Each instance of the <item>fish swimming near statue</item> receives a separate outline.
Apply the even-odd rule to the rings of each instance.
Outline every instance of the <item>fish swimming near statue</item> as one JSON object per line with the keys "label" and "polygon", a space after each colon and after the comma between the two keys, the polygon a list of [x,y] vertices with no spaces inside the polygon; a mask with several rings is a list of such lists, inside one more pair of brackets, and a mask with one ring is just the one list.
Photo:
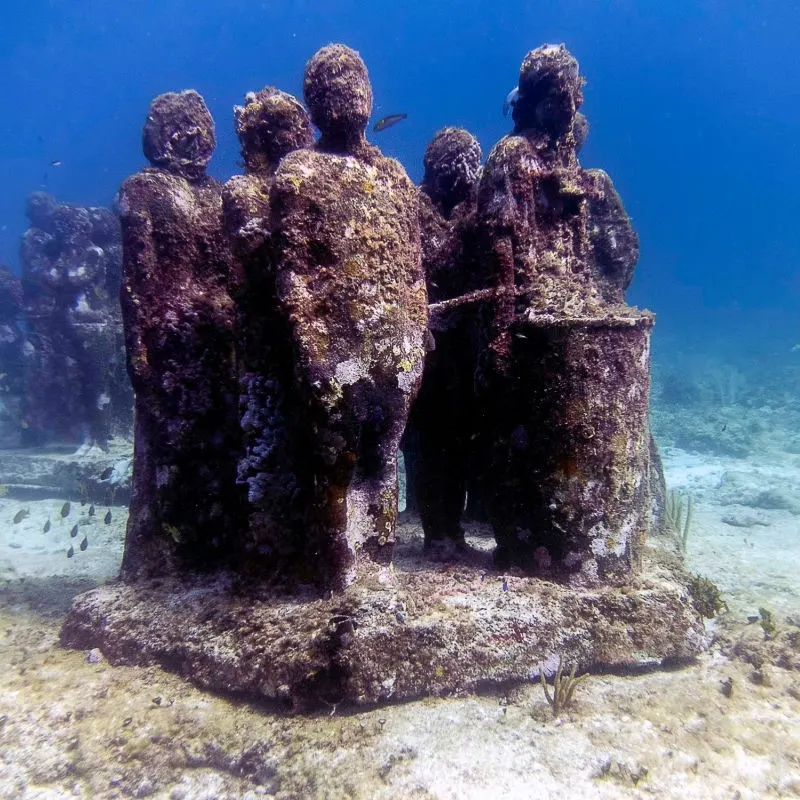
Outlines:
{"label": "fish swimming near statue", "polygon": [[408,115],[404,113],[400,113],[398,114],[389,115],[380,119],[373,128],[373,132],[380,132],[392,127],[402,121],[407,119]]}

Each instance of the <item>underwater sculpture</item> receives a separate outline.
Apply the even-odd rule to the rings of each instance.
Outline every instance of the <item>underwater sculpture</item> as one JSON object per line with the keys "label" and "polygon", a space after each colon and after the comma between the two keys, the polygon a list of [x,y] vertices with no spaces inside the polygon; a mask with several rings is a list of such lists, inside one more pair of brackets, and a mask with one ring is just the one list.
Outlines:
{"label": "underwater sculpture", "polygon": [[51,196],[37,191],[28,198],[27,212],[31,225],[22,238],[21,253],[26,326],[33,351],[26,367],[28,407],[25,412],[26,438],[42,441],[55,436],[105,448],[111,433],[130,430],[132,398],[124,370],[125,357],[118,297],[122,256],[119,221],[109,209],[56,203]]}
{"label": "underwater sculpture", "polygon": [[292,151],[314,145],[311,122],[304,107],[295,97],[269,86],[262,91],[247,93],[244,106],[235,107],[235,122],[246,174],[232,177],[224,186],[223,199],[224,218],[234,254],[234,278],[232,289],[237,311],[236,335],[241,398],[240,403],[243,449],[238,468],[239,481],[247,487],[247,524],[240,543],[241,555],[252,572],[262,564],[270,574],[298,571],[308,554],[305,540],[312,487],[298,435],[300,405],[295,397],[294,356],[288,327],[279,317],[270,238],[270,194],[275,172],[282,158]]}
{"label": "underwater sculpture", "polygon": [[311,118],[322,136],[314,148],[297,150],[281,159],[271,192],[272,243],[279,314],[288,326],[296,358],[294,372],[304,428],[296,433],[307,444],[306,457],[314,488],[308,528],[309,546],[325,584],[343,589],[361,573],[390,565],[397,513],[397,450],[422,374],[428,303],[421,265],[417,192],[401,165],[366,142],[365,131],[372,109],[372,93],[366,68],[358,53],[340,45],[331,45],[318,51],[305,68],[304,93]]}
{"label": "underwater sculpture", "polygon": [[23,291],[21,282],[8,268],[0,263],[0,443],[8,448],[20,445],[20,434],[25,432],[22,425],[25,394],[25,366],[27,358],[32,354],[32,347],[27,342],[22,326],[23,300]]}
{"label": "underwater sculpture", "polygon": [[129,372],[135,395],[134,479],[122,574],[128,579],[220,564],[230,557],[232,540],[241,519],[240,491],[235,482],[240,439],[234,337],[234,306],[230,294],[231,254],[222,219],[222,187],[205,173],[215,145],[214,123],[201,96],[193,91],[160,95],[152,102],[143,132],[143,152],[152,165],[126,180],[121,188],[120,203],[124,256],[121,298]]}
{"label": "underwater sculpture", "polygon": [[479,380],[492,456],[487,469],[486,502],[498,545],[494,559],[499,567],[518,564],[539,574],[566,577],[576,584],[627,580],[640,557],[648,525],[649,435],[648,419],[650,314],[621,304],[638,254],[638,242],[607,175],[582,171],[576,153],[586,126],[575,126],[583,85],[576,59],[562,46],[547,45],[530,52],[521,66],[517,101],[513,106],[514,131],[495,145],[486,163],[478,191],[478,212],[486,238],[496,291]]}
{"label": "underwater sculpture", "polygon": [[[578,165],[580,79],[574,58],[562,47],[539,47],[524,59],[514,113],[515,131],[493,148],[472,200],[479,156],[470,134],[452,129],[432,142],[422,198],[401,167],[365,141],[372,97],[366,67],[355,51],[330,44],[307,63],[303,94],[321,139],[311,144],[307,120],[297,100],[274,89],[250,95],[236,115],[246,172],[221,189],[203,173],[213,146],[213,123],[194,92],[158,97],[145,130],[146,151],[156,165],[126,181],[121,198],[125,255],[124,309],[132,376],[138,383],[134,491],[121,580],[78,596],[61,633],[64,645],[100,649],[112,663],[161,663],[205,687],[275,699],[298,709],[469,691],[489,683],[535,680],[566,662],[601,671],[691,658],[709,644],[692,602],[677,542],[663,535],[657,547],[644,547],[650,514],[647,411],[649,315],[620,303],[636,258],[635,235],[609,182]],[[442,342],[442,362],[431,361],[431,385],[453,402],[475,372],[474,432],[489,458],[482,481],[497,540],[495,559],[476,535],[468,552],[432,564],[412,525],[396,536],[396,449],[422,375],[426,341]],[[425,539],[459,541],[464,477],[441,475],[452,457],[467,447],[453,427],[434,430],[448,403],[435,396],[420,406],[432,458],[423,466],[453,502],[430,505]],[[241,430],[231,407],[241,377]],[[426,298],[423,254],[433,295]]]}
{"label": "underwater sculpture", "polygon": [[[470,477],[475,488],[477,419],[480,413],[475,401],[474,379],[478,353],[478,305],[466,305],[431,315],[430,328],[433,340],[426,357],[422,386],[413,408],[406,436],[413,445],[405,448],[407,474],[423,527],[426,546],[445,541],[463,544],[464,535],[461,524]],[[486,285],[486,276],[479,275],[480,261],[475,258],[477,244],[475,210],[475,192],[480,172],[482,153],[478,142],[467,130],[449,127],[438,131],[425,151],[424,162],[425,171],[420,193],[423,265],[425,270],[429,301],[434,304],[461,296]]]}

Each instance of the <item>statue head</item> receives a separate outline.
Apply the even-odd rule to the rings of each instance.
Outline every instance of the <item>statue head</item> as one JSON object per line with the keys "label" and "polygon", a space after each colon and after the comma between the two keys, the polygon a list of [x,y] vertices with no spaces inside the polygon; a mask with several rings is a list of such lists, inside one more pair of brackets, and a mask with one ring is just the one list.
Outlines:
{"label": "statue head", "polygon": [[50,195],[41,191],[37,191],[29,194],[26,204],[26,214],[32,226],[44,230],[51,230],[52,226],[53,216],[57,206],[55,199]]}
{"label": "statue head", "polygon": [[543,45],[529,52],[522,63],[519,80],[519,93],[513,112],[516,132],[534,129],[555,138],[561,138],[571,133],[576,113],[582,102],[582,87],[584,82],[579,73],[578,62],[563,45]]}
{"label": "statue head", "polygon": [[295,97],[271,86],[260,91],[247,93],[244,105],[234,107],[236,133],[240,143],[242,159],[247,173],[269,173],[274,171],[282,158],[289,152],[311,146],[314,140],[311,122],[305,109]]}
{"label": "statue head", "polygon": [[313,122],[322,134],[321,147],[335,151],[347,152],[363,141],[365,129],[372,111],[372,91],[366,66],[357,52],[341,44],[331,44],[320,49],[306,64],[304,82],[304,96]]}
{"label": "statue head", "polygon": [[447,215],[458,204],[468,199],[479,177],[482,155],[480,146],[476,138],[465,129],[456,127],[446,127],[437,132],[427,147],[424,156],[424,174],[422,188],[436,204],[441,206]]}
{"label": "statue head", "polygon": [[152,101],[143,130],[143,151],[146,158],[154,165],[191,180],[196,180],[204,177],[206,167],[212,156],[216,143],[213,119],[201,95],[192,89],[177,93],[166,93],[158,96]]}

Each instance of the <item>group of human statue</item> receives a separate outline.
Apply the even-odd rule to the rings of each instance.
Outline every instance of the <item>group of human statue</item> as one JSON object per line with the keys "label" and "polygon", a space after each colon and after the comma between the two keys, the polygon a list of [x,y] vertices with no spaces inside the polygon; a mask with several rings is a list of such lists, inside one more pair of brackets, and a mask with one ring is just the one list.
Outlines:
{"label": "group of human statue", "polygon": [[484,166],[478,141],[465,129],[448,127],[437,132],[425,152],[423,184],[415,187],[399,162],[383,155],[365,136],[373,101],[367,69],[357,52],[337,43],[320,49],[305,66],[303,101],[273,87],[249,94],[234,113],[244,172],[222,185],[205,173],[215,146],[214,123],[201,96],[192,89],[155,98],[143,129],[143,150],[151,165],[124,181],[119,204],[123,238],[122,310],[129,372],[135,393],[135,447],[133,493],[122,574],[128,580],[221,567],[255,578],[342,590],[368,575],[390,582],[398,512],[398,451],[405,447],[410,482],[428,550],[466,551],[462,520],[467,496],[479,498],[496,539],[495,564],[588,585],[626,580],[635,569],[649,522],[650,438],[647,417],[651,315],[625,305],[624,297],[638,257],[638,239],[606,172],[582,169],[577,156],[587,132],[578,63],[562,44],[535,48],[523,61],[513,104],[513,131],[494,146]]}

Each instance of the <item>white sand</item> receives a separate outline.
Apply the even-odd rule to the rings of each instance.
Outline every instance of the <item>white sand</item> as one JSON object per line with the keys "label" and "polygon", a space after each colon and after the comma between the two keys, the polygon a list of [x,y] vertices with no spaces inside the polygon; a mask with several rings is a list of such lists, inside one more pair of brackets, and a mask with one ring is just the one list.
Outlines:
{"label": "white sand", "polygon": [[[55,522],[62,500],[21,504],[2,499],[0,507],[0,625],[3,686],[0,701],[0,796],[12,798],[231,798],[269,796],[284,798],[499,798],[751,798],[800,796],[800,673],[775,667],[763,669],[756,684],[752,665],[724,656],[716,646],[693,666],[632,677],[592,676],[579,687],[573,710],[555,721],[537,684],[493,696],[427,700],[355,714],[297,718],[200,692],[179,678],[156,668],[137,669],[90,662],[85,653],[60,650],[57,632],[72,592],[114,575],[121,555],[124,514],[115,508],[113,525],[103,525],[104,506],[73,541],[68,532],[83,509],[75,505],[67,523]],[[677,451],[663,452],[669,486],[696,498],[687,556],[690,569],[713,579],[723,591],[731,612],[719,625],[734,627],[765,605],[784,628],[786,615],[800,620],[800,516],[791,508],[763,508],[800,494],[800,470],[795,457],[743,460],[700,457]],[[91,546],[67,560],[69,542],[79,542],[85,529]],[[16,526],[10,520],[22,504],[32,516]],[[732,677],[733,696],[724,697],[720,684]],[[763,635],[755,624],[741,629],[756,640]],[[49,535],[41,532],[46,517],[54,521]],[[738,528],[722,521],[726,517],[751,526]]]}

